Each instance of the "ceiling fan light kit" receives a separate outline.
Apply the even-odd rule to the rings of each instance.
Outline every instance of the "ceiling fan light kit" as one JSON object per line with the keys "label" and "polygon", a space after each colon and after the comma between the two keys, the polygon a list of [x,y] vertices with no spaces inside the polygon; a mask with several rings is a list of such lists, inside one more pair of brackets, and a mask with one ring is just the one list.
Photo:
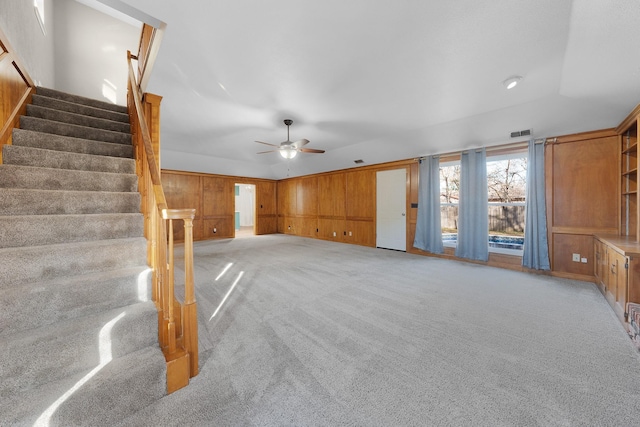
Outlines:
{"label": "ceiling fan light kit", "polygon": [[280,155],[285,159],[293,159],[297,154],[297,150],[293,148],[281,148],[279,151]]}
{"label": "ceiling fan light kit", "polygon": [[514,75],[515,76],[511,76],[503,81],[503,85],[507,88],[505,89],[511,89],[518,85],[521,80],[522,82],[523,77],[522,76]]}
{"label": "ceiling fan light kit", "polygon": [[255,141],[255,142],[277,148],[275,150],[265,151],[256,154],[263,154],[277,151],[285,159],[292,159],[296,156],[298,152],[313,153],[324,153],[324,150],[305,148],[301,148],[311,141],[304,139],[294,142],[290,141],[289,132],[289,126],[294,122],[290,119],[285,119],[284,123],[287,127],[287,140],[277,145],[261,141]]}

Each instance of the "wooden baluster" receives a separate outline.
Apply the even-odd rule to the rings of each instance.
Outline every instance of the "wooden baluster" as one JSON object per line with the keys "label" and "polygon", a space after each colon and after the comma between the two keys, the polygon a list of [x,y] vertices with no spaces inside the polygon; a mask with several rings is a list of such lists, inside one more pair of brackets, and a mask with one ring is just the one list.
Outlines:
{"label": "wooden baluster", "polygon": [[169,225],[169,230],[168,237],[169,241],[168,246],[168,257],[167,294],[168,316],[167,332],[169,341],[168,346],[169,354],[175,353],[176,347],[176,334],[174,318],[174,300],[175,296],[174,291],[174,260],[173,227],[173,220],[169,219],[168,221]]}
{"label": "wooden baluster", "polygon": [[157,228],[154,232],[156,240],[156,257],[157,257],[155,269],[156,273],[156,285],[158,297],[159,317],[159,339],[161,347],[164,348],[168,346],[168,338],[166,325],[168,320],[166,282],[166,270],[167,266],[166,257],[166,245],[165,222],[160,216],[156,208],[154,214]]}

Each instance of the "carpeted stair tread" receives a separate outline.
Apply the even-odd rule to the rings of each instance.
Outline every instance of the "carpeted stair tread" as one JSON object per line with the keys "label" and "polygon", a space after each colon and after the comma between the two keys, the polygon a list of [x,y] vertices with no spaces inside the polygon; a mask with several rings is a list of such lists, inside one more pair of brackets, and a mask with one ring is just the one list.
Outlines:
{"label": "carpeted stair tread", "polygon": [[80,104],[112,111],[123,113],[127,114],[127,107],[107,102],[84,97],[63,92],[48,88],[40,87],[36,87],[36,94],[73,103]]}
{"label": "carpeted stair tread", "polygon": [[[3,398],[3,408],[0,420],[4,425],[32,427],[45,411],[49,415],[41,425],[62,426],[111,426],[141,410],[164,396],[166,392],[166,367],[162,354],[154,344],[132,353],[58,381],[48,383],[37,388]],[[67,393],[71,394],[65,400],[63,396]],[[58,406],[49,409],[56,401]]]}
{"label": "carpeted stair tread", "polygon": [[93,171],[130,174],[135,174],[135,160],[123,158],[87,154],[71,153],[45,149],[10,145],[3,145],[3,162],[6,164],[75,170]]}
{"label": "carpeted stair tread", "polygon": [[122,122],[88,116],[80,114],[57,110],[41,106],[29,104],[27,107],[27,115],[31,117],[36,117],[57,122],[59,122],[100,129],[108,130],[116,132],[130,133],[130,125]]}
{"label": "carpeted stair tread", "polygon": [[0,188],[0,216],[9,215],[40,215],[63,214],[95,214],[118,213],[140,213],[140,194],[135,192],[76,191]]}
{"label": "carpeted stair tread", "polygon": [[[3,348],[3,357],[0,363],[0,376],[3,380],[0,386],[0,396],[5,397],[11,394],[31,389],[52,381],[56,381],[94,367],[100,363],[100,345],[108,344],[113,358],[121,357],[157,342],[157,336],[152,325],[157,325],[157,311],[153,302],[149,301],[116,308],[82,317],[81,322],[74,319],[64,321],[4,337]],[[99,342],[101,331],[113,319],[117,319],[107,337],[109,343]]]}
{"label": "carpeted stair tread", "polygon": [[52,244],[99,240],[117,239],[143,236],[144,226],[142,214],[138,213],[113,213],[109,214],[85,214],[63,215],[24,215],[0,216],[0,247],[6,248],[13,247],[38,246]]}
{"label": "carpeted stair tread", "polygon": [[112,157],[133,158],[133,146],[123,144],[91,140],[34,131],[23,129],[14,129],[12,135],[12,145],[46,149],[76,153],[99,155]]}
{"label": "carpeted stair tread", "polygon": [[24,129],[53,134],[91,140],[131,145],[131,135],[126,133],[70,124],[29,116],[20,116],[20,127]]}
{"label": "carpeted stair tread", "polygon": [[132,192],[137,190],[137,176],[133,174],[120,174],[105,172],[82,171],[13,165],[0,165],[0,188],[28,188],[46,190],[97,191],[122,192]]}
{"label": "carpeted stair tread", "polygon": [[31,329],[112,309],[150,300],[150,286],[151,270],[145,265],[67,277],[63,277],[51,280],[24,284],[0,290],[0,299],[3,303],[3,310],[0,310],[0,337]]}
{"label": "carpeted stair tread", "polygon": [[119,112],[66,101],[59,99],[34,94],[32,97],[32,105],[34,105],[77,114],[126,123],[129,124],[129,117],[127,113]]}
{"label": "carpeted stair tread", "polygon": [[0,289],[27,283],[64,277],[142,265],[146,265],[147,261],[146,253],[147,247],[146,239],[142,237],[68,243],[49,245],[12,248],[0,248]]}

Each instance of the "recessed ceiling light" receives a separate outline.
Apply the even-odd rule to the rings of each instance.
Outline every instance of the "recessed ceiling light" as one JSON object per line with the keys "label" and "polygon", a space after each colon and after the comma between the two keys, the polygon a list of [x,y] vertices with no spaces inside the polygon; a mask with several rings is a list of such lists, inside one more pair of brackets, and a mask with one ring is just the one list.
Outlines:
{"label": "recessed ceiling light", "polygon": [[506,79],[502,82],[504,86],[508,89],[511,89],[515,87],[523,78],[524,77],[515,75]]}

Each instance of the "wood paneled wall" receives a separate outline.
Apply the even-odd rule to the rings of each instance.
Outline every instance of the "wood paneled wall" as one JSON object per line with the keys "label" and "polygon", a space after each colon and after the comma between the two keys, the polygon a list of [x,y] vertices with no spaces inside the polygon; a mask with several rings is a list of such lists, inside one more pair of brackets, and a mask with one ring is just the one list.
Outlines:
{"label": "wood paneled wall", "polygon": [[[202,240],[216,238],[230,238],[235,236],[235,183],[254,184],[256,188],[256,195],[255,202],[256,206],[254,230],[255,234],[269,234],[277,232],[276,202],[276,182],[270,180],[163,170],[162,175],[162,182],[168,206],[173,209],[188,208],[196,208],[196,214],[193,224],[193,230],[194,240]],[[174,238],[179,241],[184,241],[182,226],[177,226],[174,230]]]}
{"label": "wood paneled wall", "polygon": [[[618,234],[620,225],[619,212],[620,195],[618,168],[620,161],[619,137],[613,129],[559,137],[555,143],[546,146],[545,154],[547,209],[549,244],[551,267],[555,275],[592,281],[595,261],[593,234]],[[580,258],[587,258],[587,263],[571,261],[574,253],[580,254]]]}
{"label": "wood paneled wall", "polygon": [[0,136],[0,163],[2,163],[2,146],[6,144],[11,144],[12,131],[14,127],[19,127],[19,117],[26,113],[26,105],[31,102],[31,96],[35,90],[33,82],[13,51],[4,33],[0,29],[0,121],[1,125]]}
{"label": "wood paneled wall", "polygon": [[[333,172],[304,177],[287,179],[278,182],[278,232],[375,247],[375,172],[377,168],[365,167],[354,170]],[[405,167],[403,164],[396,167]]]}

